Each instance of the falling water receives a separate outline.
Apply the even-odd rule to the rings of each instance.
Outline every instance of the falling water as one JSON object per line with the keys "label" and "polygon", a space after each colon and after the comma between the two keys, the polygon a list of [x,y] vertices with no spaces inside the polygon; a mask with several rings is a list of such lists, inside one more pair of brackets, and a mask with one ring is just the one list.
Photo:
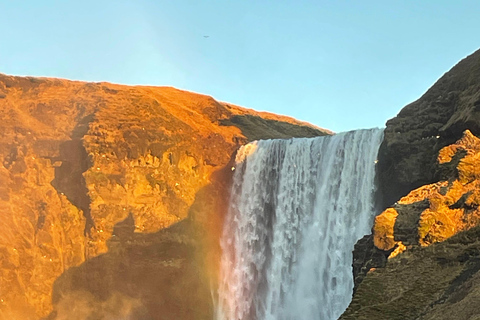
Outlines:
{"label": "falling water", "polygon": [[326,320],[337,319],[349,304],[353,289],[352,268],[352,251],[356,241],[369,232],[374,213],[373,198],[375,164],[378,148],[383,136],[383,131],[379,129],[368,129],[309,139],[271,140],[257,141],[242,147],[237,154],[230,208],[226,218],[221,244],[223,252],[221,263],[220,280],[215,316],[217,320],[310,320],[317,319]]}

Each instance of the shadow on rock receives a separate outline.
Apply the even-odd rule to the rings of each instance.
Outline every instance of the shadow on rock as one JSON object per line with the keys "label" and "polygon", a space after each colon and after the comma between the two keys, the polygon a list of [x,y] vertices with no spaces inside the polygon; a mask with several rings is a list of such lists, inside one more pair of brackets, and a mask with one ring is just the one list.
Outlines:
{"label": "shadow on rock", "polygon": [[201,270],[194,259],[197,245],[190,235],[190,221],[185,220],[171,227],[152,234],[134,233],[134,217],[130,215],[125,220],[116,225],[114,233],[108,245],[110,249],[107,253],[88,260],[78,267],[69,268],[54,284],[52,300],[55,309],[48,318],[57,320],[70,319],[186,319],[204,318],[209,306],[205,295],[209,296],[200,275]]}
{"label": "shadow on rock", "polygon": [[218,240],[221,233],[223,217],[228,199],[228,195],[234,156],[231,163],[213,174],[211,183],[197,192],[195,201],[190,208],[188,218],[160,231],[151,234],[135,233],[135,217],[131,212],[127,218],[115,225],[112,238],[108,242],[108,252],[86,261],[80,266],[70,268],[57,279],[54,285],[52,299],[54,310],[45,320],[84,319],[94,320],[121,319],[139,319],[146,320],[169,319],[205,319],[212,318],[213,305],[211,287],[215,287],[220,250]]}

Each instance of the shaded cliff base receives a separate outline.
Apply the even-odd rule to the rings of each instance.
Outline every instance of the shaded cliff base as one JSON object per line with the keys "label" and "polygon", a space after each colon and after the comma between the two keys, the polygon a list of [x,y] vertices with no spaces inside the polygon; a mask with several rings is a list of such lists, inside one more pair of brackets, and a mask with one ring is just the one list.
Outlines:
{"label": "shaded cliff base", "polygon": [[202,262],[197,256],[203,249],[195,235],[191,221],[185,220],[176,224],[171,227],[152,234],[134,233],[134,218],[130,216],[124,221],[116,225],[114,235],[108,244],[109,248],[108,252],[91,259],[79,266],[70,268],[54,283],[52,299],[54,310],[46,319],[115,319],[120,318],[153,320],[154,319],[210,319],[211,301],[209,286],[202,267]]}
{"label": "shaded cliff base", "polygon": [[371,270],[359,285],[350,305],[340,319],[347,320],[373,320],[378,319],[401,320],[414,319],[435,320],[468,319],[472,320],[480,318],[480,310],[477,305],[480,297],[480,234],[480,226],[458,234],[443,242],[434,244],[428,247],[415,247],[389,260],[385,267]]}

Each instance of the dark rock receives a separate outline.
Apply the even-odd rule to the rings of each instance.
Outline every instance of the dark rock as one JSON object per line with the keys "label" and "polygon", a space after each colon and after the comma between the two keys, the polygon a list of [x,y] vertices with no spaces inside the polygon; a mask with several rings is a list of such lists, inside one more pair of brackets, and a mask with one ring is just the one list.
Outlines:
{"label": "dark rock", "polygon": [[394,206],[394,207],[398,213],[395,223],[394,228],[394,241],[400,241],[407,246],[417,244],[419,239],[418,231],[420,216],[423,211],[429,207],[429,201],[425,199],[420,200],[420,201],[409,204],[399,204]]}
{"label": "dark rock", "polygon": [[386,125],[384,140],[379,151],[378,171],[380,191],[382,195],[381,206],[384,208],[391,205],[411,190],[443,179],[444,174],[437,164],[436,159],[439,150],[461,138],[464,131],[468,129],[475,135],[480,136],[480,112],[478,107],[480,98],[480,50],[460,62],[436,82],[421,98],[402,109],[396,117],[388,121]]}
{"label": "dark rock", "polygon": [[356,290],[365,277],[369,271],[373,269],[385,267],[388,257],[393,250],[393,249],[386,251],[378,249],[374,244],[373,239],[373,235],[366,235],[356,243],[354,248],[353,255],[353,264],[354,290],[353,294],[355,294]]}

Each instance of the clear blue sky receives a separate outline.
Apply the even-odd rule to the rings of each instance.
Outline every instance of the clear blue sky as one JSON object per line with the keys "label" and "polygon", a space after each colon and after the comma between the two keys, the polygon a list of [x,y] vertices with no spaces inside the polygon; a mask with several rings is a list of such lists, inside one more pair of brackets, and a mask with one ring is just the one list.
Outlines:
{"label": "clear blue sky", "polygon": [[396,115],[403,106],[416,99],[457,62],[480,47],[480,1],[452,0],[300,1],[268,0],[170,0],[101,1],[0,0],[0,72],[7,74],[45,76],[94,81],[106,81],[125,84],[167,85],[211,95],[217,99],[251,108],[289,115],[335,131],[384,126],[386,120]]}

